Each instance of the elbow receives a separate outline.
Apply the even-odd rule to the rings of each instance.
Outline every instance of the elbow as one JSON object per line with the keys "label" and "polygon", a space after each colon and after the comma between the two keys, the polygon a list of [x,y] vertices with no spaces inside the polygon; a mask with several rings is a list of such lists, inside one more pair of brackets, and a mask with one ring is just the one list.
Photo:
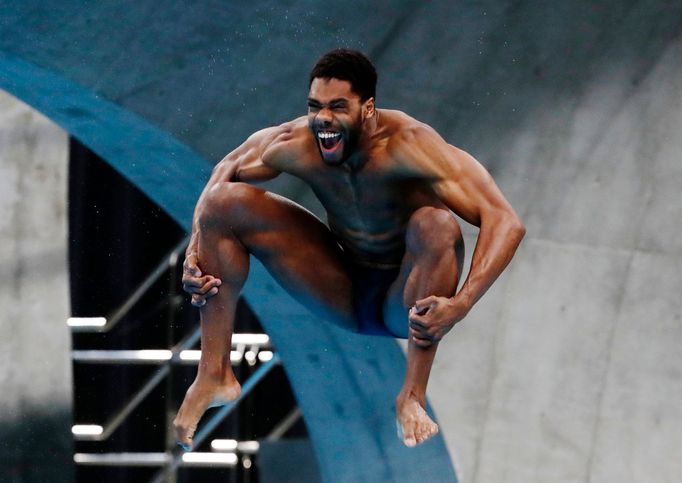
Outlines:
{"label": "elbow", "polygon": [[497,222],[504,232],[506,237],[510,240],[514,240],[518,245],[524,237],[526,233],[526,227],[517,214],[510,208],[508,209],[498,211],[497,216]]}
{"label": "elbow", "polygon": [[515,238],[519,244],[524,237],[525,237],[526,233],[526,228],[524,224],[518,216],[514,215],[511,221],[510,232],[513,238]]}
{"label": "elbow", "polygon": [[501,209],[490,212],[488,216],[483,216],[481,226],[485,225],[491,227],[496,227],[498,235],[518,245],[524,237],[526,233],[526,228],[524,224],[515,212],[510,208],[506,209]]}

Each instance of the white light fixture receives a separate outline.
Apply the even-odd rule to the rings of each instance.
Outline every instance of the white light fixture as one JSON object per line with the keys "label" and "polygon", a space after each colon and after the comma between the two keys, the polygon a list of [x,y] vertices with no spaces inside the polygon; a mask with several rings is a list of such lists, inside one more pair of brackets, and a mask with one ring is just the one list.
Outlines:
{"label": "white light fixture", "polygon": [[258,441],[243,441],[238,443],[237,447],[237,451],[241,453],[250,454],[254,454],[258,453],[260,445]]}
{"label": "white light fixture", "polygon": [[182,459],[183,463],[194,464],[216,465],[214,464],[234,466],[238,463],[238,456],[234,453],[206,453],[191,452],[182,454]]}
{"label": "white light fixture", "polygon": [[99,425],[73,425],[72,428],[72,434],[78,436],[95,436],[103,434],[103,427]]}
{"label": "white light fixture", "polygon": [[211,442],[211,449],[218,451],[230,451],[235,452],[238,446],[238,442],[233,439],[216,439]]}
{"label": "white light fixture", "polygon": [[104,327],[107,321],[105,317],[71,317],[67,319],[67,325],[70,327]]}
{"label": "white light fixture", "polygon": [[270,361],[273,357],[273,352],[271,351],[260,351],[258,354],[258,358],[261,362],[265,362]]}
{"label": "white light fixture", "polygon": [[266,334],[237,333],[232,335],[232,344],[235,345],[239,344],[252,345],[264,345],[268,344],[270,339],[268,335]]}
{"label": "white light fixture", "polygon": [[147,467],[162,466],[170,463],[171,455],[164,453],[75,453],[73,459],[76,464],[92,466],[128,466]]}
{"label": "white light fixture", "polygon": [[232,439],[216,439],[211,442],[211,448],[216,451],[222,451],[235,452],[247,454],[254,454],[258,453],[260,445],[258,441],[239,441]]}
{"label": "white light fixture", "polygon": [[137,350],[136,353],[136,358],[140,360],[157,360],[155,361],[164,360],[170,360],[172,357],[172,351],[168,350]]}
{"label": "white light fixture", "polygon": [[180,359],[186,361],[198,361],[200,360],[201,352],[200,350],[184,350],[180,352]]}

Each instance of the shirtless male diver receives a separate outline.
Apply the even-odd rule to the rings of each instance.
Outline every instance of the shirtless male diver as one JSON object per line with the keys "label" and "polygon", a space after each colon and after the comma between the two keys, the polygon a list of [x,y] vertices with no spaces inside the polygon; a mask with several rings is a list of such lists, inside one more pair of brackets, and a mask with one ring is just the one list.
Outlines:
{"label": "shirtless male diver", "polygon": [[[370,61],[360,52],[339,48],[321,57],[310,74],[307,116],[256,132],[218,163],[196,205],[192,234],[184,266],[183,285],[200,311],[202,352],[197,377],[187,392],[174,422],[179,444],[189,450],[200,417],[210,405],[236,399],[241,389],[231,369],[230,350],[236,304],[249,270],[249,254],[257,257],[284,288],[316,314],[349,330],[408,339],[407,370],[402,388],[396,399],[397,418],[406,446],[418,445],[439,431],[424,409],[427,382],[439,341],[462,319],[508,265],[526,229],[489,174],[472,156],[444,141],[432,128],[397,110],[375,108],[376,71]],[[328,226],[295,202],[251,185],[274,177],[283,172],[298,177],[310,186],[328,213]],[[463,262],[463,239],[453,212],[480,229],[469,273],[459,292],[457,288]]]}

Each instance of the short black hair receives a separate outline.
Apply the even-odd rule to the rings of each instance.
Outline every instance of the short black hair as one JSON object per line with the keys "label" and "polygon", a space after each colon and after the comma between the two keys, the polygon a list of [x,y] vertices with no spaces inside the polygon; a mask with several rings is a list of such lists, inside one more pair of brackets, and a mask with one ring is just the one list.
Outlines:
{"label": "short black hair", "polygon": [[377,74],[375,67],[365,54],[359,51],[350,49],[339,48],[331,51],[322,56],[317,62],[310,73],[309,84],[309,88],[315,78],[334,78],[349,81],[353,92],[360,96],[362,102],[376,95]]}

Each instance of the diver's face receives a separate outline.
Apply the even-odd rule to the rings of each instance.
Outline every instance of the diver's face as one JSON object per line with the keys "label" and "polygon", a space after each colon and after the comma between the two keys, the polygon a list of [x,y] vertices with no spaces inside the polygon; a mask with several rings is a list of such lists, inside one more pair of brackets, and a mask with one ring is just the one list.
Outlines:
{"label": "diver's face", "polygon": [[352,91],[350,82],[333,78],[315,78],[311,84],[308,99],[308,120],[309,126],[314,136],[323,161],[330,165],[338,165],[344,162],[355,150],[366,119],[374,114],[373,97],[362,103],[359,96]]}

